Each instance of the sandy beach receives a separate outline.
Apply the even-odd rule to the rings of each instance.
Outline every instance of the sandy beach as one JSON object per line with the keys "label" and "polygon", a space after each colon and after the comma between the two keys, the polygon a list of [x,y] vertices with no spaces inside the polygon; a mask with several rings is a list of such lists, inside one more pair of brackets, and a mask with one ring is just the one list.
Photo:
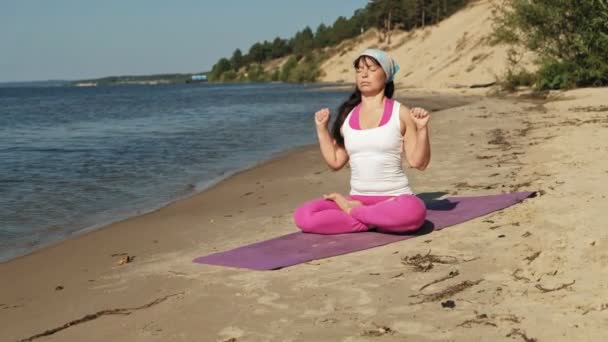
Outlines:
{"label": "sandy beach", "polygon": [[[602,157],[608,150],[605,88],[553,93],[544,101],[513,97],[464,96],[455,92],[413,93],[400,90],[396,98],[409,105],[435,104],[431,127],[433,158],[427,171],[407,170],[415,192],[443,192],[447,195],[492,194],[519,190],[540,191],[543,195],[447,230],[369,250],[265,272],[192,264],[192,258],[297,231],[290,214],[298,204],[329,191],[348,192],[348,169],[333,173],[323,164],[317,146],[302,148],[233,176],[210,189],[149,214],[119,222],[0,265],[0,341],[373,341],[472,341],[503,340],[536,341],[596,341],[604,339],[608,305],[602,271],[608,264],[605,199],[608,194],[608,162]],[[117,261],[125,255],[134,256],[132,262],[118,266]],[[426,258],[420,268],[411,262],[418,255]],[[444,308],[440,303],[453,300],[454,308]]]}
{"label": "sandy beach", "polygon": [[[444,197],[486,195],[532,190],[537,195],[513,206],[442,230],[367,250],[299,264],[274,271],[257,271],[198,264],[192,260],[198,257],[299,231],[291,218],[296,206],[330,192],[349,193],[349,166],[335,173],[326,166],[317,145],[296,148],[231,176],[208,189],[154,211],[78,235],[0,264],[0,342],[203,341],[231,342],[262,341],[464,341],[608,341],[608,284],[603,273],[608,267],[608,202],[608,88],[587,88],[538,94],[522,88],[507,94],[499,90],[508,67],[509,46],[491,44],[497,10],[503,1],[473,0],[447,19],[407,32],[393,26],[391,40],[379,40],[382,31],[367,27],[358,36],[312,51],[324,58],[317,80],[327,89],[352,89],[355,76],[352,62],[366,47],[386,50],[402,68],[394,79],[396,99],[411,107],[424,107],[430,111],[431,163],[425,171],[405,168],[414,192]],[[273,120],[257,116],[248,103],[238,103],[244,110],[228,110],[212,101],[199,106],[178,94],[167,111],[150,100],[135,102],[142,112],[158,112],[160,119],[134,120],[131,127],[141,131],[150,122],[176,129],[167,146],[187,152],[184,161],[199,150],[180,143],[191,141],[179,129],[192,127],[195,135],[216,138],[216,128],[225,126],[229,139],[237,139],[241,131],[225,124],[200,132],[210,122],[195,109],[204,108],[223,124],[224,115],[249,115],[257,120],[245,128]],[[69,38],[57,18],[57,36],[40,35],[46,45],[34,46],[33,23],[47,29],[46,14],[39,21],[24,17],[8,18],[28,26],[7,34],[29,33],[28,39],[13,39],[21,45],[45,52],[38,64],[15,52],[28,71],[39,73],[36,64],[55,70],[49,56],[70,57],[64,46],[49,43]],[[115,51],[120,68],[129,51],[138,52],[138,62],[159,58],[168,66],[172,56],[145,51],[144,40],[127,34],[151,32],[128,16],[119,16],[129,19],[125,45],[96,36],[88,40],[108,51]],[[159,21],[154,13],[154,44],[202,62],[201,55],[167,45],[163,40],[179,35],[178,26]],[[163,161],[153,160],[139,168],[181,184],[172,169],[154,168]],[[45,141],[36,134],[48,124],[35,122],[30,138],[44,148],[65,130],[51,130]],[[121,121],[84,122],[75,133],[122,127]],[[517,59],[517,70],[535,71],[532,52],[522,52]],[[200,126],[176,125],[171,110],[190,113]],[[23,113],[35,112],[54,121],[68,120],[63,116],[52,117],[35,98]],[[271,113],[286,118],[284,109],[294,107],[294,97],[277,107],[273,89]],[[92,195],[67,189],[50,195],[85,201]],[[186,27],[197,35],[196,44],[184,38],[183,43],[220,51],[198,37],[205,27]],[[260,65],[268,71],[286,65],[291,55],[273,59]],[[81,60],[87,72],[101,72],[91,53]],[[87,116],[57,95],[58,106],[81,118]],[[104,176],[103,163],[91,158],[84,166]],[[116,116],[136,119],[126,101]],[[84,133],[72,142],[79,147],[85,142],[101,146]],[[63,181],[71,177],[61,170],[51,183],[64,188]],[[7,205],[7,212],[29,217],[28,202],[18,211]],[[219,76],[251,69],[239,62]],[[139,149],[108,149],[105,156],[113,160],[118,154]],[[285,134],[299,146],[300,127]],[[61,202],[58,206],[84,218],[85,213]],[[89,112],[90,117],[106,110],[105,102],[117,99],[105,94],[99,112]],[[242,152],[251,153],[259,144],[245,140]],[[79,37],[67,45],[89,52]],[[91,177],[82,182],[105,185],[108,179]],[[164,103],[165,91],[157,96],[144,89],[145,95]],[[20,143],[22,131],[14,130],[12,149]],[[326,108],[327,98],[316,97],[310,103]],[[173,154],[170,149],[149,153],[160,158]],[[131,170],[127,183],[136,177],[146,182],[139,171]],[[184,188],[191,190],[202,180],[184,181]],[[86,15],[86,23],[71,27],[99,27]],[[202,154],[201,160],[210,164],[225,157],[219,154],[215,161]],[[125,168],[119,165],[110,176],[121,177]],[[117,30],[119,17],[104,20]],[[174,14],[184,24],[199,23]],[[26,174],[30,167],[24,166],[13,173]],[[219,33],[213,40],[233,41]],[[81,61],[65,68],[74,73]],[[182,165],[178,159],[165,161],[170,165]],[[43,219],[56,211],[43,209]],[[140,146],[157,146],[142,139]],[[21,166],[21,155],[17,155],[15,165]],[[58,158],[58,165],[73,165]],[[104,143],[111,135],[99,135]],[[188,13],[197,13],[189,3]],[[137,17],[146,18],[137,8]],[[51,45],[63,48],[53,52]],[[234,98],[217,96],[229,102]]]}

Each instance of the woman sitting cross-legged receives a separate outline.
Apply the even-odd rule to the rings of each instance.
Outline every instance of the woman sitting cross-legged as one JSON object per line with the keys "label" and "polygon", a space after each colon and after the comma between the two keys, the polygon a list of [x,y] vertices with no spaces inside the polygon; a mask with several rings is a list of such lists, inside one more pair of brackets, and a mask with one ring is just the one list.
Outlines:
{"label": "woman sitting cross-legged", "polygon": [[411,232],[421,227],[425,220],[426,210],[423,201],[413,194],[403,168],[402,157],[404,151],[409,165],[422,171],[428,166],[430,159],[430,148],[428,127],[429,113],[421,108],[409,108],[392,99],[394,89],[393,76],[400,68],[383,50],[367,49],[354,62],[356,73],[356,89],[349,99],[341,105],[331,131],[328,127],[331,112],[326,108],[315,113],[315,122],[322,156],[332,170],[339,170],[349,161],[351,166],[350,195],[344,196],[338,193],[325,194],[323,198],[311,200],[296,209],[294,215],[295,224],[305,233],[336,234],[365,231],[375,229],[381,232],[394,233]]}

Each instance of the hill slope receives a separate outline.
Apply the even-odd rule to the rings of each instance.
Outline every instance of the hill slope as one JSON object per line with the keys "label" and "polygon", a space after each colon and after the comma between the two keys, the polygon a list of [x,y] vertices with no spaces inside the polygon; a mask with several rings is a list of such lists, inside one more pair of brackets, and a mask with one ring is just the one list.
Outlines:
{"label": "hill slope", "polygon": [[[493,82],[506,71],[507,63],[507,46],[489,46],[488,41],[492,30],[493,2],[489,0],[481,0],[473,2],[463,9],[436,25],[409,32],[394,32],[391,41],[391,45],[379,44],[375,32],[369,32],[362,37],[341,45],[341,50],[322,64],[323,76],[318,80],[322,82],[353,82],[354,75],[352,62],[359,52],[368,47],[375,47],[387,50],[402,68],[396,76],[396,86],[408,88],[452,88]],[[526,58],[528,68],[530,58]]]}

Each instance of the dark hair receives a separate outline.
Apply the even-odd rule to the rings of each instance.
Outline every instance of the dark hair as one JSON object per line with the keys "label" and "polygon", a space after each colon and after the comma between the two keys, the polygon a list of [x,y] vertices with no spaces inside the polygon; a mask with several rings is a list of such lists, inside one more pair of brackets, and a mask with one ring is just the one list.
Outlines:
{"label": "dark hair", "polygon": [[[332,126],[332,136],[340,147],[344,147],[344,139],[340,131],[341,127],[351,110],[361,103],[361,92],[356,85],[354,92],[350,95],[348,99],[341,104],[337,111],[338,115]],[[392,81],[386,83],[384,90],[384,96],[388,98],[392,98],[394,93],[394,82]],[[360,56],[352,63],[356,69],[363,58],[371,60],[378,66],[381,66],[374,58],[367,56]]]}

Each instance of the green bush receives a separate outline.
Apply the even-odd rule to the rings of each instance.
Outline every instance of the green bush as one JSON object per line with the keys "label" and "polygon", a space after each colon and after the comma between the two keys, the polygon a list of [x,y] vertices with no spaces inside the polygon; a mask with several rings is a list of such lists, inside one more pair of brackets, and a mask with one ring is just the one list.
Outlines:
{"label": "green bush", "polygon": [[320,74],[320,64],[316,59],[309,55],[309,56],[304,58],[298,63],[296,59],[292,56],[285,64],[282,71],[281,76],[281,80],[285,82],[295,83],[314,82],[316,81]]}
{"label": "green bush", "polygon": [[279,69],[275,69],[272,74],[271,79],[274,82],[276,82],[280,80],[281,73]]}
{"label": "green bush", "polygon": [[253,82],[265,82],[270,81],[270,76],[266,74],[262,66],[258,64],[250,64],[247,68],[247,80]]}
{"label": "green bush", "polygon": [[287,82],[293,69],[294,69],[298,66],[298,61],[296,57],[292,55],[288,59],[283,66],[281,71],[280,80],[284,82]]}
{"label": "green bush", "polygon": [[236,80],[237,78],[237,73],[233,70],[227,70],[229,71],[225,71],[220,77],[221,81],[226,82],[231,82]]}
{"label": "green bush", "polygon": [[502,83],[502,87],[508,90],[512,91],[517,89],[517,87],[524,86],[528,87],[533,86],[536,82],[536,75],[530,72],[525,70],[521,70],[515,71],[511,69],[508,70]]}
{"label": "green bush", "polygon": [[506,0],[507,5],[499,9],[494,35],[495,41],[521,46],[534,52],[539,56],[537,63],[539,67],[536,77],[536,87],[540,89],[561,89],[579,86],[608,86],[608,4],[606,0]]}
{"label": "green bush", "polygon": [[542,63],[538,72],[538,83],[537,85],[539,89],[567,89],[575,87],[577,84],[577,76],[578,70],[577,66],[572,63],[564,61],[547,60]]}

